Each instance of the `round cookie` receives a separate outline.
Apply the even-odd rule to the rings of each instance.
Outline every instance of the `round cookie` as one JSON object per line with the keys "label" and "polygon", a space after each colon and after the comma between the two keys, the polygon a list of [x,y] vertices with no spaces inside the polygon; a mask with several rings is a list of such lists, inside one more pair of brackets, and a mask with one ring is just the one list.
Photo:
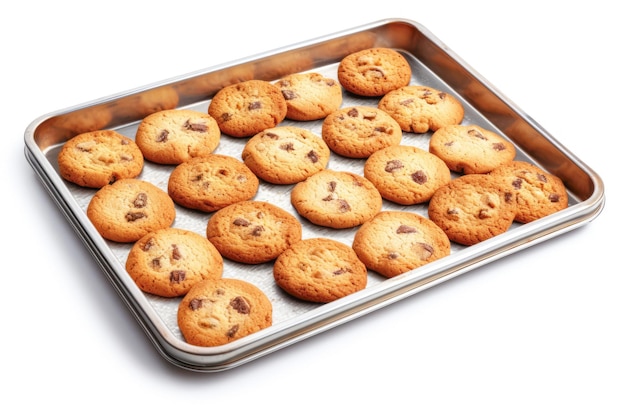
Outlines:
{"label": "round cookie", "polygon": [[369,221],[363,224],[355,234],[352,246],[359,259],[365,264],[367,268],[389,278],[414,269],[441,258],[450,254],[450,241],[442,229],[430,220],[416,213],[401,211],[382,211]]}
{"label": "round cookie", "polygon": [[364,176],[373,183],[385,199],[399,204],[406,205],[418,204],[428,201],[436,190],[451,181],[451,173],[445,163],[438,157],[417,147],[404,145],[395,145],[380,150],[371,155],[364,164]]}
{"label": "round cookie", "polygon": [[86,214],[100,235],[109,240],[125,243],[134,242],[150,232],[171,226],[175,220],[176,214],[174,203],[167,193],[151,183],[138,179],[123,179],[101,188],[94,194],[87,207]]}
{"label": "round cookie", "polygon": [[429,131],[435,131],[446,125],[462,123],[464,115],[464,109],[460,101],[452,95],[427,86],[410,85],[391,91],[381,98],[378,104],[378,108],[390,114],[399,124],[404,132],[424,133]]}
{"label": "round cookie", "polygon": [[280,89],[282,94],[286,101],[287,109],[286,118],[298,121],[305,121],[318,120],[323,118],[334,111],[340,108],[343,100],[342,90],[340,85],[337,81],[314,72],[308,73],[296,73],[283,77],[275,83]]}
{"label": "round cookie", "polygon": [[429,151],[443,160],[450,170],[462,174],[484,174],[503,164],[512,161],[516,155],[516,150],[513,144],[498,134],[494,132],[475,125],[449,125],[441,128],[432,134],[429,144]]}
{"label": "round cookie", "polygon": [[330,170],[326,169],[315,174],[294,186],[291,193],[291,203],[298,213],[316,225],[339,229],[354,227],[370,219],[382,209],[382,197],[374,185],[364,177],[351,172]]}
{"label": "round cookie", "polygon": [[220,279],[223,271],[223,261],[222,257],[215,247],[205,237],[188,230],[173,228],[165,228],[146,234],[133,245],[127,257],[125,268],[140,289],[148,293],[164,297],[175,297],[185,295],[194,284],[208,279]]}
{"label": "round cookie", "polygon": [[328,238],[311,238],[297,242],[278,256],[274,264],[273,273],[276,284],[290,295],[302,300],[320,303],[330,302],[356,292],[366,287],[367,283],[367,269],[350,246]]}
{"label": "round cookie", "polygon": [[388,114],[381,110],[374,107],[360,106],[341,108],[325,118],[321,130],[322,138],[327,144],[331,150],[340,155],[353,158],[366,158],[376,151],[392,145],[398,145],[402,139],[402,130],[397,122]]}
{"label": "round cookie", "polygon": [[512,200],[511,195],[502,179],[488,174],[468,174],[452,180],[451,182],[435,191],[429,203],[428,210],[428,217],[443,230],[451,241],[468,246],[484,241],[507,231],[512,224],[515,216],[515,205]]}
{"label": "round cookie", "polygon": [[274,128],[267,129],[255,135],[247,141],[242,151],[242,160],[259,178],[274,184],[293,184],[303,180],[315,173],[325,169],[330,159],[330,150],[324,140],[309,130],[293,126],[279,126]]}
{"label": "round cookie", "polygon": [[219,154],[212,154],[207,156],[193,158],[175,167],[170,174],[168,182],[168,193],[175,202],[184,207],[207,212],[212,212],[239,201],[249,200],[256,195],[259,185],[259,180],[249,168],[241,161],[231,156]]}
{"label": "round cookie", "polygon": [[208,221],[206,233],[208,239],[223,256],[232,260],[248,264],[259,264],[273,260],[288,247],[302,238],[302,226],[296,217],[284,210],[270,203],[261,201],[244,201],[232,204],[214,213]]}
{"label": "round cookie", "polygon": [[395,50],[388,48],[379,47],[361,50],[347,55],[340,61],[337,72],[339,83],[348,91],[358,95],[371,97],[382,96],[392,90],[408,85],[411,79],[411,68],[404,56]]}
{"label": "round cookie", "polygon": [[218,146],[220,138],[220,131],[216,121],[209,114],[187,109],[172,109],[153,113],[144,118],[138,127],[135,137],[136,142],[146,159],[159,164],[178,164],[186,161],[193,157],[210,155]]}
{"label": "round cookie", "polygon": [[287,111],[287,105],[280,89],[275,85],[269,82],[261,80],[249,80],[227,86],[219,90],[212,99],[208,108],[208,112],[217,122],[221,132],[234,137],[249,137],[265,129],[274,127],[285,119]]}
{"label": "round cookie", "polygon": [[80,134],[68,140],[63,146],[57,158],[60,174],[62,178],[83,187],[100,188],[121,179],[137,177],[142,171],[144,164],[144,158],[137,144],[131,139],[113,130],[100,130]]}
{"label": "round cookie", "polygon": [[566,188],[561,179],[528,162],[522,161],[512,161],[497,168],[490,172],[490,175],[498,176],[503,178],[512,196],[516,206],[516,213],[515,220],[521,223],[527,223],[564,209],[568,207],[568,197]]}
{"label": "round cookie", "polygon": [[186,342],[193,345],[207,347],[223,345],[264,329],[271,326],[273,309],[271,302],[263,292],[253,284],[239,279],[229,278],[223,278],[216,280],[205,280],[193,286],[180,302],[177,313],[177,322],[180,330]]}

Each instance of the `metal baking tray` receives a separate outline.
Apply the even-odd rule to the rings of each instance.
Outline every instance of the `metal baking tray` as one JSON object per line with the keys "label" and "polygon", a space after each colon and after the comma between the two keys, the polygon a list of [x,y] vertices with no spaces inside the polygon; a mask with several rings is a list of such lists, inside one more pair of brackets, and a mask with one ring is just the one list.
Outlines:
{"label": "metal baking tray", "polygon": [[[166,360],[184,369],[203,372],[216,372],[233,368],[364,315],[493,261],[586,224],[601,213],[605,199],[603,182],[594,172],[419,23],[404,19],[386,19],[188,74],[44,115],[34,120],[25,130],[25,154],[28,161],[79,237],[88,248],[153,344]],[[510,140],[517,148],[517,159],[527,160],[560,177],[568,188],[569,206],[562,211],[524,225],[515,224],[506,233],[469,247],[453,244],[451,255],[389,280],[370,272],[366,289],[327,304],[317,304],[295,300],[279,290],[273,280],[272,263],[250,266],[225,260],[223,276],[248,280],[263,290],[273,303],[273,325],[266,329],[219,347],[196,347],[185,342],[176,324],[176,313],[180,298],[164,299],[141,292],[125,271],[125,259],[131,245],[108,242],[99,235],[86,216],[86,207],[95,190],[80,188],[60,178],[56,161],[59,150],[65,141],[81,132],[98,129],[113,129],[133,139],[140,120],[153,111],[175,107],[207,111],[211,97],[221,88],[232,83],[250,79],[275,80],[289,73],[315,71],[335,79],[339,61],[349,53],[376,46],[393,48],[403,53],[411,65],[413,73],[411,84],[427,85],[453,94],[463,103],[465,110],[464,124],[477,124],[497,132]],[[189,229],[204,236],[209,215],[178,207],[174,227]],[[292,186],[276,186],[262,182],[255,199],[269,201],[290,210],[289,194]],[[303,221],[303,238],[318,236],[330,237],[350,245],[356,229],[332,230],[314,226]],[[170,167],[147,162],[140,177],[166,190]],[[222,136],[220,145],[214,152],[240,157],[245,140]],[[363,161],[333,156],[328,168],[362,173]],[[403,133],[403,143],[428,149],[430,134]],[[384,201],[383,210],[409,210],[427,216],[427,205],[401,206]],[[376,106],[378,99],[357,97],[345,94],[343,106],[360,105]],[[321,135],[321,122],[292,122],[285,120],[282,125],[295,124]]]}

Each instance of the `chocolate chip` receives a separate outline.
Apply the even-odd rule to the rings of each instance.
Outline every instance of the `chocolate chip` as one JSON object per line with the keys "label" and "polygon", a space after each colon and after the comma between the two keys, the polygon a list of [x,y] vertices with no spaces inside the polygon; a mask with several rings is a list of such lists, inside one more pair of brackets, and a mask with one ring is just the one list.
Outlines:
{"label": "chocolate chip", "polygon": [[418,230],[414,227],[406,225],[401,225],[397,228],[396,232],[397,234],[401,234],[416,233],[417,231]]}
{"label": "chocolate chip", "polygon": [[165,129],[160,131],[156,139],[157,144],[158,143],[162,143],[167,142],[169,134],[169,131]]}
{"label": "chocolate chip", "polygon": [[542,182],[545,183],[547,183],[547,179],[545,175],[538,173],[537,175],[537,179]]}
{"label": "chocolate chip", "polygon": [[332,181],[328,183],[328,191],[333,192],[335,191],[337,185],[336,181]]}
{"label": "chocolate chip", "polygon": [[312,150],[308,152],[307,155],[308,158],[311,162],[316,163],[319,161],[319,157],[317,153],[314,151]]}
{"label": "chocolate chip", "polygon": [[247,220],[243,218],[236,218],[233,222],[234,225],[239,226],[246,227],[250,225],[251,223]]}
{"label": "chocolate chip", "polygon": [[295,148],[293,143],[291,142],[287,142],[289,143],[281,144],[279,148],[288,152],[293,151]]}
{"label": "chocolate chip", "polygon": [[404,167],[403,163],[399,160],[391,160],[386,163],[384,171],[387,172],[391,173]]}
{"label": "chocolate chip", "polygon": [[412,176],[411,177],[414,182],[418,184],[423,184],[427,182],[428,181],[428,177],[424,171],[419,170],[410,175]]}
{"label": "chocolate chip", "polygon": [[398,252],[389,252],[387,256],[388,259],[396,259],[400,256]]}
{"label": "chocolate chip", "polygon": [[146,206],[147,204],[148,197],[146,193],[139,193],[133,202],[133,206],[136,208],[142,208]]}
{"label": "chocolate chip", "polygon": [[254,227],[251,233],[251,235],[256,237],[261,236],[265,229],[264,228],[264,227],[259,225]]}
{"label": "chocolate chip", "polygon": [[239,325],[234,325],[229,329],[227,333],[227,337],[231,338],[235,336],[235,335],[239,329]]}
{"label": "chocolate chip", "polygon": [[182,259],[182,255],[177,245],[172,245],[172,257],[174,260],[178,260]]}
{"label": "chocolate chip", "polygon": [[503,143],[499,142],[498,143],[494,143],[492,146],[493,149],[497,151],[502,151],[506,149],[506,147]]}
{"label": "chocolate chip", "polygon": [[516,178],[516,179],[512,181],[512,185],[514,188],[514,189],[518,190],[522,188],[523,180],[520,178]]}
{"label": "chocolate chip", "polygon": [[201,299],[195,298],[189,302],[189,308],[194,311],[202,307],[203,302]]}
{"label": "chocolate chip", "polygon": [[560,196],[558,194],[552,193],[549,196],[549,201],[553,203],[555,203],[559,202],[560,198]]}
{"label": "chocolate chip", "polygon": [[400,100],[400,105],[404,106],[408,106],[412,104],[414,101],[414,99],[410,98],[406,99],[405,99],[401,101]]}
{"label": "chocolate chip", "polygon": [[471,129],[467,132],[469,136],[470,136],[478,138],[482,140],[487,140],[487,138],[479,131],[475,129]]}
{"label": "chocolate chip", "polygon": [[208,126],[204,123],[203,122],[197,123],[199,122],[193,123],[189,120],[187,120],[184,125],[185,128],[196,132],[205,132],[208,130]]}
{"label": "chocolate chip", "polygon": [[290,90],[282,90],[282,94],[286,101],[287,100],[292,100],[297,98],[298,96],[294,91]]}
{"label": "chocolate chip", "polygon": [[359,111],[355,108],[351,108],[347,113],[348,116],[353,117],[358,117],[359,115]]}
{"label": "chocolate chip", "polygon": [[259,101],[255,101],[251,103],[250,103],[248,107],[248,110],[256,110],[262,108],[262,103]]}
{"label": "chocolate chip", "polygon": [[339,201],[338,199],[339,205],[339,212],[343,213],[351,211],[351,208],[349,204],[346,200],[342,199],[340,199]]}
{"label": "chocolate chip", "polygon": [[419,258],[422,260],[426,260],[432,256],[434,252],[434,248],[430,245],[426,243],[420,242],[415,248],[418,253]]}
{"label": "chocolate chip", "polygon": [[151,262],[151,265],[153,269],[159,269],[161,267],[161,263],[160,258],[153,258]]}
{"label": "chocolate chip", "polygon": [[331,273],[335,276],[342,275],[346,273],[350,272],[350,271],[344,268],[340,268],[340,269],[333,271],[333,273]]}
{"label": "chocolate chip", "polygon": [[173,283],[180,283],[185,280],[186,276],[186,272],[182,270],[175,270],[170,272],[170,282]]}
{"label": "chocolate chip", "polygon": [[143,251],[149,251],[154,244],[155,244],[154,239],[150,238],[151,239],[147,239],[149,240],[145,242],[142,248]]}
{"label": "chocolate chip", "polygon": [[239,296],[236,297],[232,299],[231,299],[230,303],[229,303],[232,308],[239,313],[242,314],[248,315],[250,313],[251,309],[250,305],[248,303],[243,297]]}
{"label": "chocolate chip", "polygon": [[125,215],[125,219],[129,222],[133,222],[135,221],[146,217],[146,214],[142,212],[129,212]]}

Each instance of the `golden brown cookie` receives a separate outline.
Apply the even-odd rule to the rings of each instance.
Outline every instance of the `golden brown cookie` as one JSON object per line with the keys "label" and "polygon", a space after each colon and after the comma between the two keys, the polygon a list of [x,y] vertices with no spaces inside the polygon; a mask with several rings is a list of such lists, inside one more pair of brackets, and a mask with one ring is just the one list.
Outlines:
{"label": "golden brown cookie", "polygon": [[402,130],[397,122],[387,113],[374,107],[362,106],[352,106],[337,110],[326,117],[322,125],[322,138],[327,144],[331,150],[340,155],[353,158],[367,158],[373,153],[388,146],[400,144],[402,137]]}
{"label": "golden brown cookie", "polygon": [[215,247],[203,236],[191,231],[177,228],[164,228],[145,235],[132,246],[127,257],[125,268],[140,289],[148,293],[164,297],[176,297],[186,294],[193,285],[204,280],[220,279],[223,271],[223,261],[222,257]]}
{"label": "golden brown cookie", "polygon": [[268,128],[274,127],[285,119],[287,111],[287,105],[280,89],[275,85],[269,82],[261,80],[249,80],[227,86],[219,90],[212,99],[209,105],[208,112],[216,121],[222,133],[239,138],[252,136]]}
{"label": "golden brown cookie", "polygon": [[510,192],[501,178],[487,174],[468,174],[452,180],[451,182],[435,191],[429,203],[428,210],[428,217],[443,230],[450,240],[465,245],[472,245],[483,241],[506,232],[513,223],[516,211]]}
{"label": "golden brown cookie", "polygon": [[484,174],[503,164],[512,161],[516,155],[516,149],[511,142],[494,132],[475,125],[449,125],[441,128],[432,134],[429,144],[429,151],[443,160],[450,170],[462,174]]}
{"label": "golden brown cookie", "polygon": [[302,226],[298,219],[288,212],[270,203],[262,201],[244,201],[232,204],[214,213],[208,221],[206,233],[208,238],[223,256],[235,261],[250,264],[259,264],[273,260],[288,247],[302,238]]}
{"label": "golden brown cookie", "polygon": [[150,232],[171,226],[175,220],[176,214],[174,203],[167,193],[151,183],[138,179],[123,179],[103,187],[97,191],[89,202],[86,213],[96,229],[104,238],[118,242],[134,242]]}
{"label": "golden brown cookie", "polygon": [[324,141],[310,130],[294,126],[279,126],[261,131],[247,141],[242,152],[243,162],[260,178],[268,182],[276,184],[292,184],[302,181],[311,175],[325,169],[330,159],[330,150]]}
{"label": "golden brown cookie", "polygon": [[348,91],[358,95],[371,97],[382,96],[390,91],[408,85],[411,78],[411,68],[405,57],[395,50],[389,48],[377,47],[362,50],[349,54],[340,61],[337,74],[339,82]]}
{"label": "golden brown cookie", "polygon": [[241,161],[231,156],[219,154],[212,154],[207,156],[193,158],[175,167],[170,174],[168,182],[168,192],[172,199],[178,204],[185,207],[206,212],[213,212],[233,203],[251,199],[256,195],[259,185],[259,180],[249,168]]}
{"label": "golden brown cookie", "polygon": [[275,83],[280,89],[286,101],[287,109],[286,118],[298,121],[308,121],[322,119],[332,112],[340,108],[343,98],[342,90],[340,85],[337,81],[314,72],[307,73],[297,73],[288,75],[282,78]]}
{"label": "golden brown cookie", "polygon": [[271,302],[265,294],[257,287],[251,283],[239,279],[229,278],[223,278],[216,280],[205,280],[193,286],[180,302],[178,309],[177,322],[185,341],[193,345],[206,347],[223,345],[254,333],[271,326],[273,309]]}
{"label": "golden brown cookie", "polygon": [[99,188],[125,178],[136,178],[141,172],[144,165],[144,159],[140,149],[133,140],[113,130],[100,130],[80,134],[67,141],[63,146],[57,158],[60,175],[66,180],[84,187]]}
{"label": "golden brown cookie", "polygon": [[460,101],[451,94],[426,86],[411,85],[391,91],[381,98],[378,104],[378,108],[385,111],[395,119],[405,132],[423,133],[437,130],[444,126],[452,124],[460,124],[464,116],[464,109]]}
{"label": "golden brown cookie", "polygon": [[295,185],[291,193],[291,203],[298,213],[316,225],[339,229],[354,227],[370,219],[382,209],[382,198],[379,192],[371,182],[362,176],[351,172],[330,170],[326,169],[311,176],[304,181]]}
{"label": "golden brown cookie", "polygon": [[444,257],[450,254],[450,241],[441,228],[427,218],[413,212],[397,211],[381,211],[372,219],[361,226],[355,234],[352,247],[361,261],[365,264],[367,268],[389,278],[414,269]]}
{"label": "golden brown cookie", "polygon": [[516,215],[515,220],[522,223],[527,223],[564,209],[568,207],[568,198],[567,191],[561,179],[528,162],[522,161],[512,161],[493,170],[489,174],[504,178],[516,207]]}
{"label": "golden brown cookie", "polygon": [[406,205],[416,204],[428,201],[436,190],[451,180],[450,170],[442,160],[429,152],[413,146],[403,145],[396,145],[387,147],[376,152],[367,159],[364,165],[364,176],[374,184],[384,198],[395,203]]}
{"label": "golden brown cookie", "polygon": [[276,260],[273,270],[274,278],[277,285],[289,294],[302,300],[320,303],[330,302],[356,292],[366,287],[367,283],[367,269],[350,246],[328,238],[312,238],[299,241],[283,252]]}
{"label": "golden brown cookie", "polygon": [[216,121],[209,114],[187,109],[173,109],[160,111],[149,115],[142,120],[138,127],[135,137],[136,142],[146,159],[159,164],[179,164],[197,156],[205,156],[210,154],[219,146],[220,131]]}

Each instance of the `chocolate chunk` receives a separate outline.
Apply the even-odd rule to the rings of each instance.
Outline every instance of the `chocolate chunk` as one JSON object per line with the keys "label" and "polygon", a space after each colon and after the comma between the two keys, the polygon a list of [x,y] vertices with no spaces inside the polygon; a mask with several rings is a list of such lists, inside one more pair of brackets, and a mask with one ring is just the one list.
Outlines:
{"label": "chocolate chunk", "polygon": [[262,103],[259,101],[255,101],[251,103],[250,103],[248,107],[248,110],[254,110],[261,109],[262,107]]}
{"label": "chocolate chunk", "polygon": [[434,248],[430,245],[426,243],[421,242],[417,245],[416,245],[415,249],[418,255],[421,260],[426,260],[432,256],[434,252]]}
{"label": "chocolate chunk", "polygon": [[467,132],[469,136],[470,136],[478,138],[482,140],[487,140],[487,138],[479,131],[475,129],[471,129]]}
{"label": "chocolate chunk", "polygon": [[172,257],[174,260],[178,260],[182,259],[182,255],[177,245],[172,245]]}
{"label": "chocolate chunk", "polygon": [[203,303],[203,302],[201,299],[195,298],[189,302],[189,308],[194,311],[202,307]]}
{"label": "chocolate chunk", "polygon": [[205,132],[208,130],[208,126],[204,123],[203,122],[197,123],[199,122],[193,123],[189,120],[187,120],[184,125],[185,128],[196,132]]}
{"label": "chocolate chunk", "polygon": [[232,308],[239,313],[242,314],[248,315],[250,313],[251,309],[250,305],[248,303],[243,297],[239,296],[236,297],[232,299],[231,299],[230,303],[229,303]]}
{"label": "chocolate chunk", "polygon": [[494,143],[492,146],[493,149],[497,151],[502,151],[506,149],[506,147],[503,143],[499,142],[498,143]]}
{"label": "chocolate chunk", "polygon": [[560,196],[558,194],[552,193],[549,196],[549,201],[553,203],[555,203],[559,202],[560,198]]}
{"label": "chocolate chunk", "polygon": [[243,218],[236,218],[233,222],[233,224],[237,226],[241,226],[246,227],[250,225],[251,223],[247,220]]}
{"label": "chocolate chunk", "polygon": [[339,212],[343,213],[351,211],[351,208],[349,204],[346,200],[342,199],[340,199],[338,200],[339,204]]}
{"label": "chocolate chunk", "polygon": [[133,222],[135,221],[146,217],[146,214],[142,212],[129,212],[125,215],[125,219],[129,222]]}
{"label": "chocolate chunk", "polygon": [[358,117],[359,115],[359,111],[355,108],[351,108],[347,113],[348,116],[353,117]]}
{"label": "chocolate chunk", "polygon": [[148,197],[146,193],[139,193],[133,202],[133,206],[136,208],[142,208],[146,206],[147,204]]}
{"label": "chocolate chunk", "polygon": [[185,280],[186,276],[186,272],[182,270],[175,270],[170,272],[170,282],[173,283],[179,283]]}
{"label": "chocolate chunk", "polygon": [[518,190],[522,188],[523,180],[520,178],[516,178],[516,179],[512,181],[512,185],[514,188],[514,189]]}
{"label": "chocolate chunk", "polygon": [[391,160],[387,162],[384,170],[387,172],[391,173],[404,167],[403,163],[399,160]]}
{"label": "chocolate chunk", "polygon": [[255,226],[252,231],[251,234],[256,237],[261,236],[265,229],[263,228],[265,227],[258,225],[260,226]]}
{"label": "chocolate chunk", "polygon": [[152,238],[145,242],[142,248],[143,251],[149,251],[154,244],[155,244],[154,239],[152,239]]}
{"label": "chocolate chunk", "polygon": [[319,161],[319,157],[317,153],[314,151],[312,150],[308,152],[307,155],[308,158],[311,162],[316,163]]}
{"label": "chocolate chunk", "polygon": [[427,182],[428,181],[428,177],[424,171],[420,170],[419,170],[410,175],[412,179],[415,183],[419,184],[423,184]]}
{"label": "chocolate chunk", "polygon": [[230,338],[234,337],[237,332],[239,329],[239,325],[234,325],[228,330],[227,335]]}
{"label": "chocolate chunk", "polygon": [[156,139],[157,144],[158,143],[162,143],[167,142],[169,134],[169,131],[165,129],[160,131]]}
{"label": "chocolate chunk", "polygon": [[297,98],[298,96],[294,91],[290,90],[282,90],[282,94],[286,101],[287,100],[292,100]]}
{"label": "chocolate chunk", "polygon": [[406,225],[401,225],[397,228],[396,232],[397,234],[401,234],[416,233],[417,231],[418,230],[414,227]]}
{"label": "chocolate chunk", "polygon": [[289,143],[282,144],[279,148],[288,152],[293,151],[295,148],[293,143],[291,142],[287,142]]}

